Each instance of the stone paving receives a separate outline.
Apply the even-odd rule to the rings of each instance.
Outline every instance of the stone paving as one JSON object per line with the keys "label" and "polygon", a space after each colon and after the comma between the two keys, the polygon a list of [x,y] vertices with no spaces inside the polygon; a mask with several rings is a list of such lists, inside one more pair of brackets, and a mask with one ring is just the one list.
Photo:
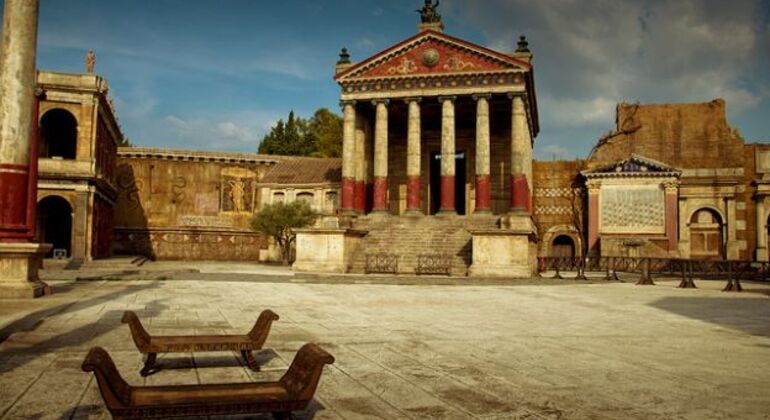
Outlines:
{"label": "stone paving", "polygon": [[[302,343],[316,341],[336,357],[336,364],[326,368],[313,404],[298,419],[449,419],[470,418],[493,419],[621,419],[747,419],[770,418],[770,286],[746,283],[747,293],[720,293],[722,282],[700,282],[697,290],[675,289],[675,282],[657,281],[657,286],[638,287],[628,283],[536,285],[436,286],[282,283],[172,280],[168,281],[102,281],[52,282],[57,294],[34,301],[0,301],[0,400],[1,418],[109,418],[91,375],[80,371],[80,364],[90,346],[103,346],[111,353],[124,377],[132,384],[186,384],[277,379]],[[256,373],[244,368],[233,353],[164,354],[158,361],[166,369],[145,379],[138,374],[143,361],[120,318],[124,309],[136,310],[153,334],[202,334],[246,332],[263,308],[271,308],[280,315],[259,358],[264,371]]]}

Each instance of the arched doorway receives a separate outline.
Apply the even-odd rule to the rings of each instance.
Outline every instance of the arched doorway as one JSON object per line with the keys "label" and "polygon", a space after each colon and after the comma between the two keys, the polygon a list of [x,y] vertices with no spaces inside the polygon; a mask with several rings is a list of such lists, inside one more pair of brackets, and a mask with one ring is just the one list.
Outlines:
{"label": "arched doorway", "polygon": [[562,258],[575,258],[575,244],[573,240],[570,236],[566,235],[559,235],[553,240],[552,245],[552,256]]}
{"label": "arched doorway", "polygon": [[67,200],[58,196],[49,196],[40,201],[38,205],[37,223],[38,227],[38,237],[42,242],[52,244],[53,248],[45,257],[50,258],[54,256],[54,250],[65,250],[67,259],[71,257],[72,247],[72,216],[73,212],[72,208]]}
{"label": "arched doorway", "polygon": [[723,222],[721,217],[718,213],[711,209],[703,208],[695,212],[692,216],[690,222],[690,252],[691,258],[702,259],[723,259]]}
{"label": "arched doorway", "polygon": [[69,112],[62,109],[54,109],[45,113],[41,119],[40,124],[40,137],[39,156],[45,158],[75,159],[77,146],[77,119]]}

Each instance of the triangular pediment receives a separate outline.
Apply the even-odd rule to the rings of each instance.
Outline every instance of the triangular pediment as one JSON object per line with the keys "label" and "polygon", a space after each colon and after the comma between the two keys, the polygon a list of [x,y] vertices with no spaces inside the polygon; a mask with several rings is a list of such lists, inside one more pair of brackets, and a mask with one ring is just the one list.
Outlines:
{"label": "triangular pediment", "polygon": [[583,175],[587,177],[628,176],[678,176],[682,173],[680,170],[655,160],[636,154],[632,154],[629,158],[592,170],[582,172]]}
{"label": "triangular pediment", "polygon": [[429,30],[420,33],[343,71],[334,78],[340,83],[347,80],[405,76],[456,74],[480,72],[496,72],[521,70],[526,71],[532,67],[529,63],[439,32]]}

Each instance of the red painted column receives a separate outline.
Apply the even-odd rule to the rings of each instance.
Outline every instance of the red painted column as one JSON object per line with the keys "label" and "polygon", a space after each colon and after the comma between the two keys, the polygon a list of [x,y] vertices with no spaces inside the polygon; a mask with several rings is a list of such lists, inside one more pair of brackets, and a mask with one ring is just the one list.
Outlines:
{"label": "red painted column", "polygon": [[347,212],[354,208],[355,190],[355,182],[354,178],[347,177],[342,179],[341,192],[341,208],[343,212]]}
{"label": "red painted column", "polygon": [[491,193],[490,180],[490,175],[476,175],[476,198],[475,196],[476,203],[476,212],[486,212],[490,211],[490,197]]}
{"label": "red painted column", "polygon": [[420,205],[421,179],[419,175],[417,176],[408,176],[407,181],[407,211],[420,211]]}
{"label": "red painted column", "polygon": [[366,186],[364,181],[355,181],[355,185],[354,189],[355,193],[354,195],[355,197],[354,201],[355,201],[354,207],[357,212],[363,214],[366,210]]}
{"label": "red painted column", "polygon": [[591,253],[594,251],[599,239],[599,184],[589,184],[588,187],[588,252]]}
{"label": "red painted column", "polygon": [[440,211],[445,212],[455,212],[455,175],[441,175],[441,194]]}
{"label": "red painted column", "polygon": [[373,196],[373,212],[382,211],[387,211],[387,196],[388,182],[387,177],[375,177],[373,189],[374,189]]}
{"label": "red painted column", "polygon": [[678,198],[677,183],[664,184],[665,190],[665,224],[666,236],[668,240],[668,251],[674,251],[678,250]]}
{"label": "red painted column", "polygon": [[514,211],[520,211],[529,212],[531,207],[529,188],[526,176],[523,174],[512,174],[511,179],[511,209]]}

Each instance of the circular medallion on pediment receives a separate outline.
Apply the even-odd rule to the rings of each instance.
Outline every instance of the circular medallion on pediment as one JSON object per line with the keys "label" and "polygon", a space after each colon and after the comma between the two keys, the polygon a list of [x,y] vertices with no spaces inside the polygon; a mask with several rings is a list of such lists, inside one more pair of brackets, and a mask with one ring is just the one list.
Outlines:
{"label": "circular medallion on pediment", "polygon": [[438,64],[440,57],[439,51],[433,48],[429,48],[423,52],[422,61],[423,64],[428,67],[433,67]]}

